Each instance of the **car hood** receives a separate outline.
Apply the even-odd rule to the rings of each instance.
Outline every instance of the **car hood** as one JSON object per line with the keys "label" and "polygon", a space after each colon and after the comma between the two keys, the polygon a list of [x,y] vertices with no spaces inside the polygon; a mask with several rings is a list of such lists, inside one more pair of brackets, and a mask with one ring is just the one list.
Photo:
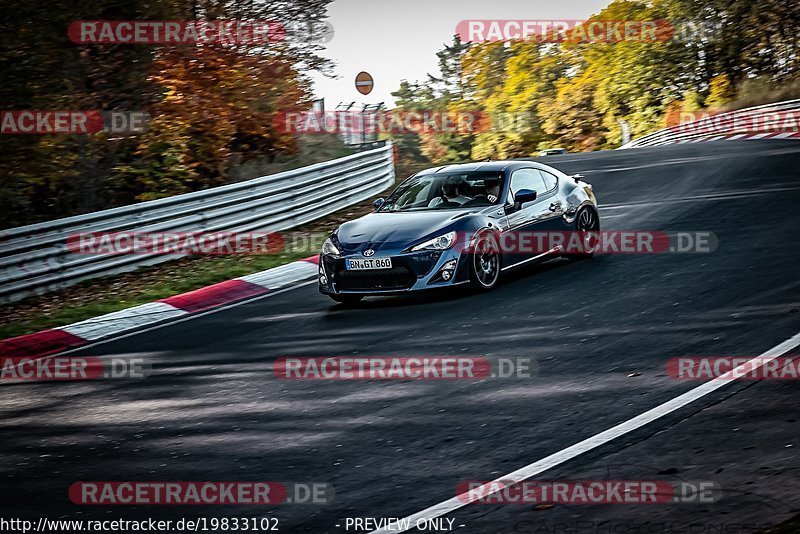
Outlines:
{"label": "car hood", "polygon": [[412,245],[416,241],[449,229],[453,222],[476,212],[475,210],[448,209],[434,211],[373,213],[341,225],[336,234],[344,254],[355,252],[365,248],[371,248],[375,250],[403,248]]}

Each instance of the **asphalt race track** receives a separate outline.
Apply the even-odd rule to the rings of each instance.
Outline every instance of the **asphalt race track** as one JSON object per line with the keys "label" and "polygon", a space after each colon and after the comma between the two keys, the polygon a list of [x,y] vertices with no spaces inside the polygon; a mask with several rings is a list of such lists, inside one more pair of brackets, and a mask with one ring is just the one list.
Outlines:
{"label": "asphalt race track", "polygon": [[[634,417],[701,384],[667,377],[665,363],[675,356],[757,356],[800,332],[800,142],[748,140],[690,144],[541,158],[567,173],[582,172],[598,194],[603,229],[715,232],[720,247],[710,254],[606,255],[579,262],[557,260],[511,273],[495,291],[482,294],[451,294],[417,298],[368,299],[360,308],[346,309],[321,296],[313,284],[81,350],[82,355],[146,355],[155,366],[147,381],[4,384],[0,389],[0,507],[4,516],[83,519],[277,516],[280,532],[366,532],[344,527],[347,517],[404,517],[453,497],[458,482],[498,478]],[[561,533],[749,532],[800,514],[800,443],[799,382],[789,381],[736,381],[650,424],[544,472],[538,479],[656,479],[716,482],[723,490],[719,502],[694,504],[533,506],[472,504],[447,514],[460,533]],[[227,481],[319,481],[333,484],[337,494],[332,504],[272,507],[76,506],[67,499],[67,487],[78,480]],[[540,370],[535,378],[473,381],[280,381],[272,375],[271,364],[277,357],[286,356],[360,356],[461,355],[500,358],[534,357]]]}

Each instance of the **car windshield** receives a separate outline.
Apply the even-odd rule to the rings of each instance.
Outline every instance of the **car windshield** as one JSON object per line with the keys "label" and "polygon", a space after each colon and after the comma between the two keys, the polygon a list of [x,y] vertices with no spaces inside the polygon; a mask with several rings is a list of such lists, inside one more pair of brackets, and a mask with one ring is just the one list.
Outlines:
{"label": "car windshield", "polygon": [[481,171],[483,172],[431,173],[414,176],[399,186],[386,200],[379,210],[380,212],[419,211],[451,209],[494,205],[498,202],[504,181],[502,173],[498,171]]}

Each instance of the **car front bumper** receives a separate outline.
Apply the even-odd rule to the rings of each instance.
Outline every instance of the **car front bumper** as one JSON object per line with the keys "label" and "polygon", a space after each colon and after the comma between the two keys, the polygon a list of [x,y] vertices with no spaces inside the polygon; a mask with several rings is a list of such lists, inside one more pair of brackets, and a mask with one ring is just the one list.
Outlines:
{"label": "car front bumper", "polygon": [[[469,281],[466,255],[454,249],[441,251],[423,251],[407,253],[385,251],[378,251],[371,259],[392,258],[392,269],[348,270],[346,266],[346,259],[365,259],[360,253],[341,256],[320,255],[318,280],[320,293],[331,295],[399,295],[419,291],[447,287],[462,284]],[[452,262],[456,263],[448,280],[443,275],[443,268]]]}

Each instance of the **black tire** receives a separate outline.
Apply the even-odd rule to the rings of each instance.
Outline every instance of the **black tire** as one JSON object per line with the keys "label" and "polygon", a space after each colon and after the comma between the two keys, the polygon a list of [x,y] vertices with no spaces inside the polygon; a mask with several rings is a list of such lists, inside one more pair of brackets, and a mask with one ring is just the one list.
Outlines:
{"label": "black tire", "polygon": [[476,239],[474,247],[469,256],[469,274],[472,287],[479,290],[486,291],[493,289],[499,282],[501,270],[501,259],[499,246],[496,237],[492,234],[487,232],[482,234]]}
{"label": "black tire", "polygon": [[338,303],[346,305],[354,305],[359,303],[364,297],[360,295],[329,295],[330,298]]}
{"label": "black tire", "polygon": [[[576,232],[594,232],[590,237],[584,237],[584,252],[579,254],[565,254],[562,256],[574,261],[591,258],[595,252],[598,239],[598,234],[600,230],[599,218],[597,212],[593,209],[588,207],[583,209],[576,215]],[[593,242],[586,240],[593,239]]]}

